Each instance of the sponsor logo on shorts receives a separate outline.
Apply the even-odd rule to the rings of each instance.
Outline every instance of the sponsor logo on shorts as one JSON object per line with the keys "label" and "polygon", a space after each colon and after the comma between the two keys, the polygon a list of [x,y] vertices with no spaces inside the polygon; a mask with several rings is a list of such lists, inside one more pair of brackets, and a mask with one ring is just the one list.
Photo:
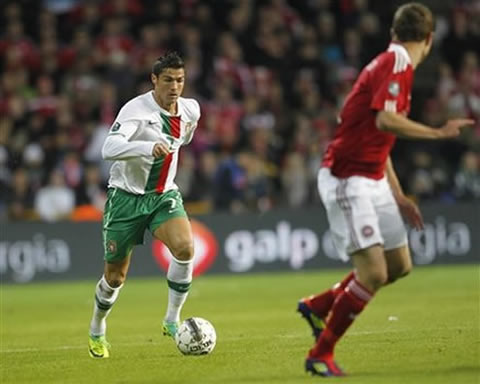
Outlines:
{"label": "sponsor logo on shorts", "polygon": [[363,227],[361,231],[363,236],[366,238],[368,238],[372,236],[374,232],[373,228],[369,225],[367,225]]}
{"label": "sponsor logo on shorts", "polygon": [[[194,240],[194,248],[195,250],[193,276],[198,276],[205,272],[210,268],[217,256],[218,252],[218,243],[215,236],[206,225],[196,220],[192,219],[191,224]],[[172,256],[168,248],[159,240],[154,240],[152,246],[153,255],[156,262],[163,270],[167,271]]]}

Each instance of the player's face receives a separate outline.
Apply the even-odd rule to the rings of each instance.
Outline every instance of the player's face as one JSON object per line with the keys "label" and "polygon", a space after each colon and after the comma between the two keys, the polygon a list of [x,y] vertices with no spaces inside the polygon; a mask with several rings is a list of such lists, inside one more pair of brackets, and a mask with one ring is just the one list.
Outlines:
{"label": "player's face", "polygon": [[184,86],[185,76],[185,72],[183,68],[178,69],[172,68],[167,68],[161,72],[158,76],[152,74],[152,81],[154,85],[154,91],[157,98],[161,103],[166,105],[170,105],[176,102],[178,98],[182,93]]}

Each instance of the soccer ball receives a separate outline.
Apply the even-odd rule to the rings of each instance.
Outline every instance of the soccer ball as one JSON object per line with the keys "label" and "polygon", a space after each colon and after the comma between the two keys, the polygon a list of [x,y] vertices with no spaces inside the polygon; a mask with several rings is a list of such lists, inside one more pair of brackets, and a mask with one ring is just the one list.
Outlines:
{"label": "soccer ball", "polygon": [[180,326],[175,336],[176,345],[182,354],[187,355],[205,355],[212,352],[216,344],[216,333],[214,328],[210,322],[202,318],[197,317],[193,317],[185,320]]}

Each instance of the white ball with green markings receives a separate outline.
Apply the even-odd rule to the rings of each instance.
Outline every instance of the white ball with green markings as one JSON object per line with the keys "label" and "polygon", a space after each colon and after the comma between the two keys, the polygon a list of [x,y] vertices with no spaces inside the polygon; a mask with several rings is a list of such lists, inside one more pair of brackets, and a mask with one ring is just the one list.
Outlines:
{"label": "white ball with green markings", "polygon": [[176,345],[180,351],[185,355],[205,355],[212,352],[216,344],[216,332],[213,326],[208,320],[198,317],[193,317],[185,320],[180,326],[175,336]]}

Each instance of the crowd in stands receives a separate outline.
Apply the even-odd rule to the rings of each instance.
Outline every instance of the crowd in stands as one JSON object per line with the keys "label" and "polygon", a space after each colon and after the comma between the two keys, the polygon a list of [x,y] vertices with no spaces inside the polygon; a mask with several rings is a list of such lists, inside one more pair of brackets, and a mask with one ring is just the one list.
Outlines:
{"label": "crowd in stands", "polygon": [[[185,58],[187,78],[184,96],[198,98],[203,112],[193,143],[183,148],[177,176],[177,183],[191,212],[229,211],[235,213],[249,211],[262,212],[282,206],[296,207],[319,203],[316,190],[316,176],[323,153],[335,128],[337,113],[361,68],[388,46],[392,13],[399,2],[358,0],[228,0],[218,1],[196,0],[68,0],[10,1],[1,1],[0,71],[0,220],[21,220],[100,219],[105,200],[109,164],[101,159],[101,146],[120,107],[131,98],[152,88],[149,78],[151,65],[157,57],[169,50],[177,50]],[[436,199],[447,202],[480,200],[480,1],[443,1],[438,13],[434,52],[425,64],[426,71],[417,75],[413,101],[412,117],[434,126],[440,126],[450,117],[472,117],[478,122],[453,143],[398,142],[392,158],[405,191],[421,201]]]}

